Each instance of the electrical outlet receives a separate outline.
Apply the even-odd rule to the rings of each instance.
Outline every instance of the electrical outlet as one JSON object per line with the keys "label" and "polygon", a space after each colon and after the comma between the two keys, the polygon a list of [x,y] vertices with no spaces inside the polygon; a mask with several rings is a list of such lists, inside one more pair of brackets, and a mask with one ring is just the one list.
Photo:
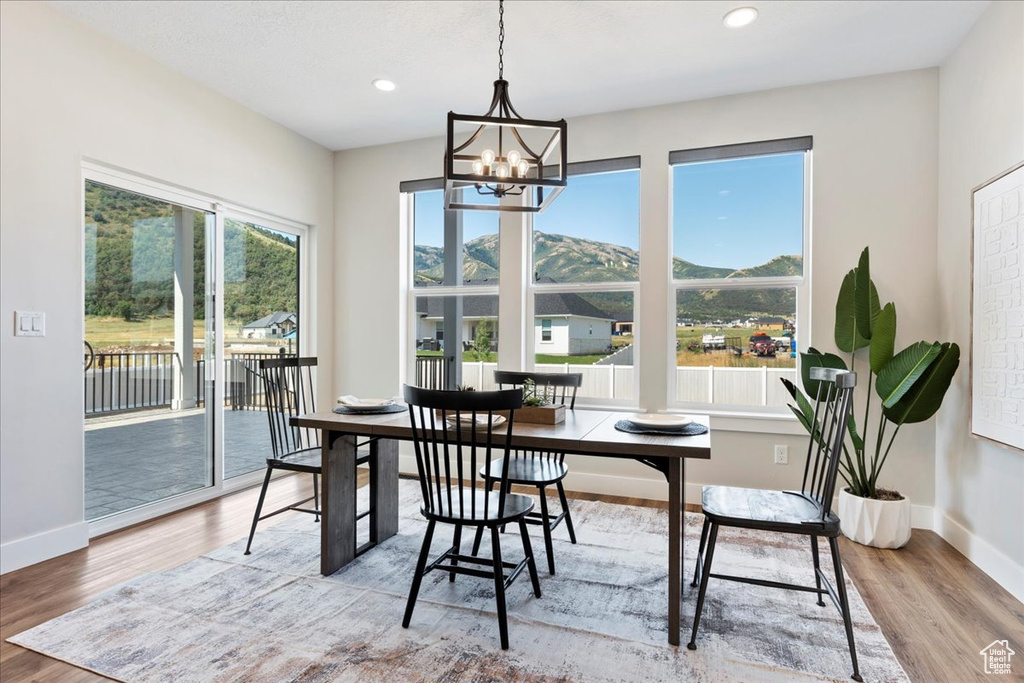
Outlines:
{"label": "electrical outlet", "polygon": [[784,465],[788,465],[788,445],[774,445],[774,464]]}

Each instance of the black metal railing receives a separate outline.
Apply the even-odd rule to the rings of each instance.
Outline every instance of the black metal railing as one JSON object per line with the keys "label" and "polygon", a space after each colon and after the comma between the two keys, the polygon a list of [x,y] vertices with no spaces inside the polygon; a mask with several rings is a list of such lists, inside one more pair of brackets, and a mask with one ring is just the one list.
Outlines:
{"label": "black metal railing", "polygon": [[[92,361],[84,371],[84,411],[86,416],[92,416],[138,410],[172,407],[181,371],[180,357],[174,352],[161,352],[87,353],[86,362]],[[266,406],[259,370],[259,360],[294,355],[281,353],[241,353],[224,360],[225,406],[235,410],[259,410]],[[192,395],[181,399],[198,407],[206,406],[206,359],[197,359],[193,365],[194,370]]]}
{"label": "black metal railing", "polygon": [[176,377],[181,365],[175,352],[125,352],[121,353],[94,353],[92,367],[85,372],[84,393],[86,414],[97,414],[147,408],[169,407],[175,392]]}
{"label": "black metal railing", "polygon": [[282,348],[280,353],[247,353],[233,354],[231,358],[225,360],[226,405],[233,410],[259,410],[266,407],[266,401],[259,366],[259,361],[265,359],[287,357],[294,357],[296,354],[285,354]]}
{"label": "black metal railing", "polygon": [[447,388],[447,359],[442,356],[416,356],[416,385],[421,388],[439,390]]}

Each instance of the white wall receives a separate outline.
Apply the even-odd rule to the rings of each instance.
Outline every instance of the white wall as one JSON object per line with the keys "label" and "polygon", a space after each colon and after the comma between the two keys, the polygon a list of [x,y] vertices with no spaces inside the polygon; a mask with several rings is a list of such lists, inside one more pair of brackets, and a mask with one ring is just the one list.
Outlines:
{"label": "white wall", "polygon": [[[2,146],[0,232],[0,351],[2,355],[0,398],[0,562],[4,571],[77,548],[86,542],[83,505],[82,368],[82,159],[88,158],[314,226],[310,253],[319,255],[309,264],[315,315],[308,328],[317,349],[332,349],[333,166],[331,152],[38,3],[5,2],[0,3],[0,72],[4,91],[0,103],[0,142]],[[14,338],[12,321],[15,308],[47,313],[47,333],[45,338]],[[326,377],[330,377],[331,356],[322,356]]]}
{"label": "white wall", "polygon": [[1024,454],[971,438],[968,421],[970,395],[968,364],[970,353],[970,309],[971,189],[1024,160],[1024,4],[1017,2],[993,2],[955,52],[940,69],[939,112],[939,187],[938,256],[941,339],[956,341],[962,348],[962,363],[936,421],[936,526],[949,541],[1024,601]]}
{"label": "white wall", "polygon": [[[570,119],[570,162],[641,154],[641,287],[637,304],[642,408],[665,407],[674,373],[668,287],[670,193],[667,160],[669,150],[813,134],[813,138],[812,338],[800,340],[832,351],[834,301],[842,278],[865,245],[871,245],[873,275],[884,297],[896,300],[900,314],[899,345],[939,336],[936,261],[936,225],[938,70],[929,69]],[[400,364],[407,345],[399,322],[409,245],[400,228],[399,181],[440,175],[444,141],[435,138],[336,153],[336,329],[362,331],[339,345],[335,361],[335,389],[340,393],[393,396],[401,385]],[[741,422],[761,433],[728,432],[737,421],[717,420],[713,460],[687,466],[690,482],[793,486],[800,476],[796,466],[772,466],[772,444],[787,443],[796,450],[805,441],[791,422]],[[932,506],[934,493],[934,425],[918,425],[904,429],[883,476],[883,484],[898,488],[919,505]],[[575,459],[570,487],[657,496],[664,492],[656,474],[634,463],[594,459]],[[790,435],[762,433],[767,424]],[[443,113],[438,113],[438,132],[443,128]]]}

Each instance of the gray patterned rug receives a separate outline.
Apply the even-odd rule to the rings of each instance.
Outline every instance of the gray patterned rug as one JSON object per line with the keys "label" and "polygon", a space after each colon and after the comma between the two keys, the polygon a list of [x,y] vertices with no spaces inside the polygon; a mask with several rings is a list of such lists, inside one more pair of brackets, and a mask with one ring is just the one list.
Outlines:
{"label": "gray patterned rug", "polygon": [[[243,556],[244,539],[168,571],[145,575],[111,590],[88,605],[10,638],[10,642],[122,681],[290,681],[308,683],[324,681],[748,681],[847,680],[851,670],[841,618],[833,607],[820,608],[811,595],[712,580],[709,589],[696,652],[667,645],[666,515],[665,511],[584,501],[572,501],[579,545],[571,545],[562,526],[555,533],[556,577],[546,574],[542,540],[534,540],[544,597],[535,599],[525,575],[507,591],[511,650],[500,651],[491,582],[462,575],[451,585],[444,574],[433,572],[424,581],[410,629],[401,629],[401,616],[425,525],[418,512],[418,484],[403,480],[400,533],[330,577],[319,576],[319,527],[307,515],[294,515],[257,533],[252,556]],[[715,555],[715,571],[802,583],[814,582],[807,539],[722,529]],[[907,677],[853,585],[848,581],[861,672],[867,681],[906,681]],[[687,514],[686,557],[695,558],[701,518]],[[685,584],[682,622],[691,624],[696,591]],[[508,560],[522,552],[516,533],[503,538],[503,552]],[[440,553],[451,542],[450,532],[439,525],[433,548]],[[686,575],[692,577],[692,561],[687,560]]]}

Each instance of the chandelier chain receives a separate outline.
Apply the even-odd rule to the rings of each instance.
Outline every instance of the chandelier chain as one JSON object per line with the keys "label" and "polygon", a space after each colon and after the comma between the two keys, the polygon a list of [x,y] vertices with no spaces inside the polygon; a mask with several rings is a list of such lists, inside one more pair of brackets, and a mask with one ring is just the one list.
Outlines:
{"label": "chandelier chain", "polygon": [[504,37],[504,22],[503,15],[504,13],[503,0],[499,0],[499,45],[498,54],[499,60],[498,64],[499,68],[499,79],[503,79],[503,57],[504,51],[503,47]]}

